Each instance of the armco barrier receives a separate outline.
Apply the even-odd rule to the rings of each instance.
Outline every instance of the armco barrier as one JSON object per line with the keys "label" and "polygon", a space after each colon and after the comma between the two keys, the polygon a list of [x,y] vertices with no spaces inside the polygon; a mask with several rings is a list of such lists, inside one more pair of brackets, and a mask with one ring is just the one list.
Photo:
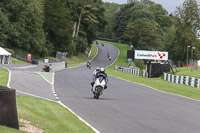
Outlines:
{"label": "armco barrier", "polygon": [[115,70],[120,70],[121,68],[122,72],[128,73],[139,76],[139,74],[140,70],[135,68],[127,67],[125,67],[115,66]]}
{"label": "armco barrier", "polygon": [[200,79],[198,78],[186,76],[174,75],[166,73],[164,73],[164,80],[168,80],[167,81],[179,84],[183,84],[198,88],[200,88]]}

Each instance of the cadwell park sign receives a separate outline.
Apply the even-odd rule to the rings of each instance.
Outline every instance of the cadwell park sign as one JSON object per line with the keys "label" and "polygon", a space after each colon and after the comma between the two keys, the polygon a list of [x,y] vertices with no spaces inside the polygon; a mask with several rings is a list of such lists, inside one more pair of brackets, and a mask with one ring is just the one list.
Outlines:
{"label": "cadwell park sign", "polygon": [[135,54],[134,55],[135,59],[139,59],[154,60],[168,60],[168,52],[158,51],[149,51],[139,50],[135,50]]}

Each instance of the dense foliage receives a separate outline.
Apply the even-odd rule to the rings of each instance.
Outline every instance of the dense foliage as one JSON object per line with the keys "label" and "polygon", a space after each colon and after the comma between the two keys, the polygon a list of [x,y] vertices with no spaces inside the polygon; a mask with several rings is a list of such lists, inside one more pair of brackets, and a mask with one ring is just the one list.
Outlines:
{"label": "dense foliage", "polygon": [[69,56],[78,54],[80,52],[84,52],[96,38],[100,37],[118,40],[123,40],[131,44],[133,44],[135,49],[152,50],[164,50],[169,52],[169,58],[176,61],[180,60],[185,63],[187,50],[191,56],[192,47],[196,47],[193,49],[194,55],[194,59],[200,59],[200,43],[199,39],[200,33],[200,10],[196,0],[185,0],[182,6],[178,7],[176,11],[170,14],[159,4],[154,3],[150,0],[133,0],[130,3],[121,5],[114,3],[102,2],[102,0],[0,0],[0,46],[7,47],[16,51],[19,49],[23,49],[25,53],[31,53],[38,56],[42,56],[54,54],[58,51],[68,52]]}
{"label": "dense foliage", "polygon": [[104,29],[106,22],[104,19],[104,13],[103,2],[100,0],[16,0],[0,0],[0,46],[7,47],[13,49],[21,49],[27,53],[31,53],[35,56],[39,57],[40,56],[50,55],[55,53],[58,51],[68,52],[68,55],[73,55],[79,52],[84,52],[97,37],[97,32]]}
{"label": "dense foliage", "polygon": [[186,62],[187,46],[191,46],[188,50],[190,56],[191,54],[191,48],[195,46],[194,55],[194,59],[200,59],[200,54],[199,52],[200,48],[199,33],[200,23],[200,12],[199,7],[196,0],[185,0],[182,6],[178,7],[176,11],[170,14],[159,4],[154,3],[150,0],[142,0],[138,1],[134,0],[128,4],[119,5],[112,3],[105,3],[104,6],[106,10],[105,16],[111,16],[106,18],[108,24],[105,31],[99,35],[103,38],[118,39],[124,40],[130,44],[134,45],[135,49],[148,50],[161,50],[169,52],[169,58],[175,61],[179,61]]}

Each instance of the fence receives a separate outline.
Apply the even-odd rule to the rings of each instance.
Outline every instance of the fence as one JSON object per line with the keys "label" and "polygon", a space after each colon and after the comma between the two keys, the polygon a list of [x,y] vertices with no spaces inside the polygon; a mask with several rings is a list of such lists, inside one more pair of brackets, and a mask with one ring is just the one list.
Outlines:
{"label": "fence", "polygon": [[20,55],[13,54],[12,57],[22,61],[34,64],[38,64],[38,60],[34,59],[31,59],[31,61],[28,61],[28,58],[23,56],[18,56]]}
{"label": "fence", "polygon": [[168,80],[167,81],[179,84],[183,84],[198,88],[200,88],[200,79],[198,78],[186,76],[175,75],[171,74],[164,73],[164,80]]}
{"label": "fence", "polygon": [[122,72],[129,73],[135,75],[140,76],[140,72],[139,68],[135,67],[127,67],[119,66],[115,66],[116,71],[117,70],[121,70]]}

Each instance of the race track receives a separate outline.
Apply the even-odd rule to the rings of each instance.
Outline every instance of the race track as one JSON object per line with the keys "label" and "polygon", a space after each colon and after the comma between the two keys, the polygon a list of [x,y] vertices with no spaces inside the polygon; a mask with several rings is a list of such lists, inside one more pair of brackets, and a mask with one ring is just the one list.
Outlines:
{"label": "race track", "polygon": [[[97,66],[101,67],[105,67],[111,64],[118,55],[118,49],[112,45],[106,44],[103,48],[99,43],[98,48],[98,54],[92,62],[92,66],[93,66],[91,70],[87,69],[86,66],[82,66],[74,68],[69,68],[55,73],[55,89],[58,96],[62,103],[63,103],[71,109],[77,114],[98,130],[103,133],[190,133],[200,133],[200,102],[195,100],[189,99],[182,97],[162,92],[147,87],[132,83],[110,76],[109,77],[108,89],[102,94],[98,100],[94,99],[91,90],[92,72]],[[106,56],[109,51],[112,57],[111,63]]]}

